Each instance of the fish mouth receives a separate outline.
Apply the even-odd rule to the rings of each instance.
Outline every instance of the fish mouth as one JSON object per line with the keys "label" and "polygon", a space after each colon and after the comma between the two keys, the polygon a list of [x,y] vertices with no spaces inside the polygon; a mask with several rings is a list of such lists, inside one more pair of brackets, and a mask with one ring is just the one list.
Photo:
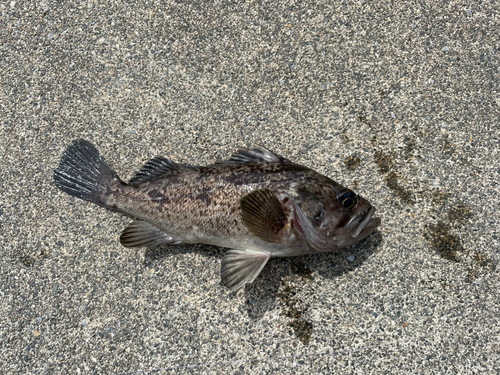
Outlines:
{"label": "fish mouth", "polygon": [[376,218],[372,218],[376,210],[373,206],[363,215],[356,216],[351,219],[347,225],[349,233],[352,238],[359,238],[360,239],[365,237],[375,230],[381,222],[381,219],[377,217]]}

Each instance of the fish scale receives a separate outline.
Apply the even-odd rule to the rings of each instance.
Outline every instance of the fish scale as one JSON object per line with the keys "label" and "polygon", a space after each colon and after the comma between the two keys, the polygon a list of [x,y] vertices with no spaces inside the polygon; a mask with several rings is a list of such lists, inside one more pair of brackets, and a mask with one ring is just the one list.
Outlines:
{"label": "fish scale", "polygon": [[[297,174],[274,168],[270,168],[266,165],[258,165],[237,181],[233,182],[232,170],[237,168],[228,165],[217,167],[221,174],[206,173],[207,168],[189,169],[184,176],[177,176],[173,180],[167,176],[158,181],[154,181],[137,186],[122,185],[113,196],[105,197],[104,202],[115,207],[119,210],[141,219],[158,223],[162,229],[172,234],[180,236],[199,237],[195,242],[208,241],[212,237],[216,237],[216,242],[221,243],[219,236],[225,235],[232,236],[251,234],[240,219],[239,208],[239,200],[245,195],[259,188],[270,188],[277,194],[284,193]],[[269,181],[262,177],[271,173],[276,176]],[[191,232],[193,227],[203,228],[202,232],[198,231]]]}
{"label": "fish scale", "polygon": [[53,174],[57,187],[69,194],[92,202],[106,208],[126,213],[138,219],[125,228],[119,240],[126,247],[156,246],[162,244],[201,243],[229,248],[222,262],[221,271],[222,283],[233,291],[256,279],[270,257],[294,256],[314,253],[336,251],[367,236],[379,226],[381,219],[373,217],[375,209],[368,201],[332,180],[304,166],[292,162],[260,146],[249,149],[242,148],[228,160],[205,166],[192,166],[177,164],[162,157],[153,158],[127,183],[123,182],[110,167],[92,144],[84,140],[76,140],[68,146]]}

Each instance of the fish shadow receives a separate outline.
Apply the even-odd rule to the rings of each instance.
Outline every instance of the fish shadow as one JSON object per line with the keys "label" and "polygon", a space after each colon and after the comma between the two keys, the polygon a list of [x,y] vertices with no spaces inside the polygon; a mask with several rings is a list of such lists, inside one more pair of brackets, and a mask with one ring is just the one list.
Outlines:
{"label": "fish shadow", "polygon": [[[243,292],[245,303],[239,307],[240,311],[245,312],[251,320],[256,321],[261,320],[267,312],[275,309],[278,299],[280,289],[286,284],[286,280],[294,280],[295,285],[308,282],[317,277],[333,280],[359,267],[376,252],[383,240],[382,235],[377,229],[367,238],[356,244],[333,253],[326,253],[286,258],[271,258],[259,276],[251,284],[247,284],[242,290],[230,293],[230,298],[237,299],[239,294]],[[209,258],[214,257],[222,259],[228,249],[199,244],[187,246],[183,245],[177,246],[159,246],[146,249],[144,263],[145,267],[152,267],[164,258],[180,254],[197,253]]]}
{"label": "fish shadow", "polygon": [[278,301],[280,287],[285,286],[287,280],[291,279],[295,281],[295,285],[308,282],[317,277],[333,280],[358,268],[375,253],[383,241],[383,235],[377,230],[367,238],[356,244],[333,253],[326,253],[286,258],[272,258],[258,277],[252,283],[245,286],[244,291],[246,301],[245,306],[241,306],[252,320],[261,320],[267,312],[274,309]]}

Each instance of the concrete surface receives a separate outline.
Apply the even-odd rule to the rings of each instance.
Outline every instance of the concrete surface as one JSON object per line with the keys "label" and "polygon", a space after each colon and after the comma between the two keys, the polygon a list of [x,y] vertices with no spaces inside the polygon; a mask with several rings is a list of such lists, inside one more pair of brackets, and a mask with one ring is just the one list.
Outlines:
{"label": "concrete surface", "polygon": [[[295,1],[115,1],[5,1],[0,3],[0,245],[0,373],[7,374],[99,373],[108,374],[180,373],[243,374],[335,373],[379,374],[500,373],[499,225],[500,29],[500,1],[352,1],[317,2]],[[79,136],[94,142],[123,178],[129,178],[150,158],[158,154],[180,162],[203,164],[227,158],[240,145],[263,144],[281,155],[311,167],[358,191],[375,205],[383,221],[379,231],[365,241],[338,253],[272,261],[252,285],[234,294],[220,286],[220,263],[225,250],[201,245],[134,250],[122,248],[117,239],[130,218],[69,197],[55,188],[51,175],[68,143]]]}

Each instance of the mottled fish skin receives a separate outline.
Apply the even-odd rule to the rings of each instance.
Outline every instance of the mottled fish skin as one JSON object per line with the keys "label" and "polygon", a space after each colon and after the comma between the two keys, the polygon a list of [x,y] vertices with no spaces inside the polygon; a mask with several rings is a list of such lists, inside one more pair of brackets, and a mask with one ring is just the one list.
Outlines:
{"label": "mottled fish skin", "polygon": [[[137,186],[120,185],[106,194],[106,204],[116,209],[153,224],[164,231],[181,238],[186,243],[202,243],[231,248],[240,247],[243,242],[248,244],[256,242],[259,246],[261,241],[248,231],[240,218],[240,198],[255,190],[265,188],[271,189],[277,196],[285,196],[294,184],[307,182],[312,183],[336,183],[304,166],[292,163],[255,163],[184,168],[181,173]],[[309,253],[314,251],[304,244],[304,250]],[[285,248],[276,255],[286,256]]]}
{"label": "mottled fish skin", "polygon": [[380,223],[380,219],[372,217],[375,210],[370,203],[334,181],[304,166],[296,164],[261,147],[257,147],[252,150],[242,149],[228,161],[206,166],[183,166],[159,157],[148,162],[129,183],[124,183],[109,167],[93,145],[83,140],[76,140],[68,147],[59,166],[54,172],[54,178],[58,187],[69,194],[91,201],[106,208],[126,213],[148,223],[131,225],[124,232],[121,239],[124,246],[151,245],[166,243],[201,243],[231,248],[222,264],[223,284],[234,291],[254,279],[270,257],[291,256],[337,250],[368,236]]}

